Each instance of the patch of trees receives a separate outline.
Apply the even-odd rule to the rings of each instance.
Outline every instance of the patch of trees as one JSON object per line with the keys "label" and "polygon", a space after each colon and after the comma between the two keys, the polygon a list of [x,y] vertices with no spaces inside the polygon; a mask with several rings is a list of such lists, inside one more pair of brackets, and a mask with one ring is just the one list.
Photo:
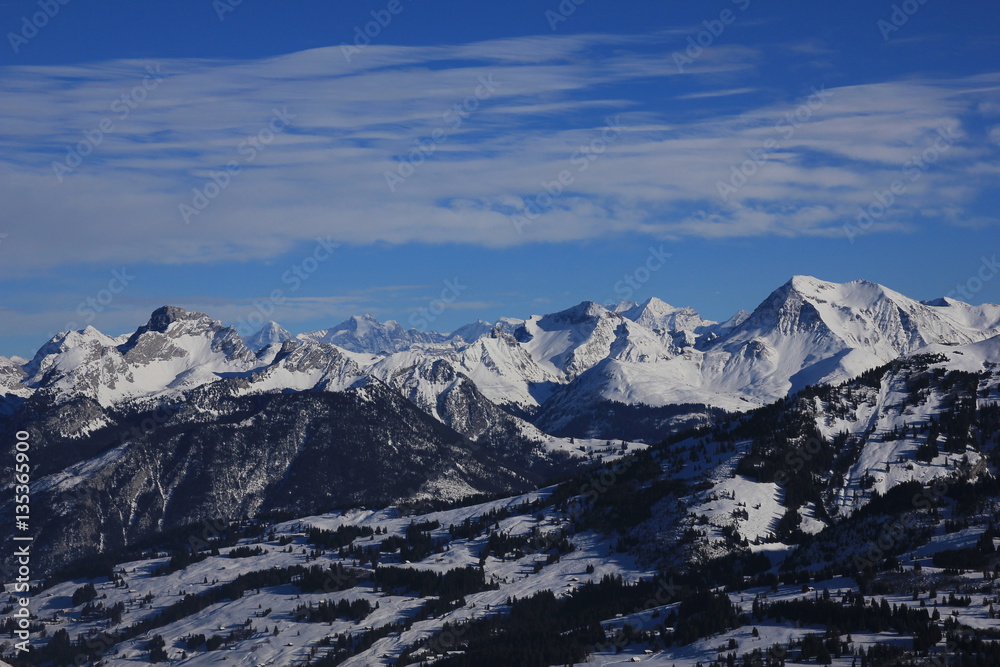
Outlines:
{"label": "patch of trees", "polygon": [[678,645],[687,645],[703,637],[740,626],[738,611],[726,594],[713,592],[706,590],[699,590],[686,597],[667,621],[675,620],[675,630],[672,638]]}
{"label": "patch of trees", "polygon": [[342,599],[336,602],[329,600],[324,600],[316,604],[300,605],[295,608],[293,615],[296,621],[312,623],[332,622],[339,619],[350,620],[358,622],[367,617],[375,608],[366,599],[360,598],[353,601]]}
{"label": "patch of trees", "polygon": [[196,594],[189,594],[157,613],[120,630],[102,633],[98,638],[81,636],[74,642],[70,642],[71,655],[68,662],[59,662],[56,656],[62,656],[63,646],[60,639],[49,652],[48,645],[42,650],[43,662],[51,660],[56,666],[72,664],[79,655],[95,661],[112,646],[173,623],[197,613],[220,601],[240,599],[249,590],[306,581],[336,582],[336,573],[316,565],[309,568],[297,564],[288,567],[254,571],[240,575],[232,581]]}
{"label": "patch of trees", "polygon": [[214,651],[230,644],[239,642],[251,638],[254,633],[254,629],[249,626],[244,626],[235,629],[226,635],[214,635],[208,638],[205,642],[205,651]]}
{"label": "patch of trees", "polygon": [[985,667],[1000,664],[1000,641],[984,639],[981,635],[986,633],[979,633],[972,635],[962,632],[955,628],[947,631],[947,647],[959,659],[955,662],[964,666]]}
{"label": "patch of trees", "polygon": [[[361,544],[349,544],[346,548],[341,547],[338,552],[341,558],[356,558],[360,564],[370,563],[377,566],[382,554],[399,552],[399,560],[414,562],[422,560],[433,553],[442,552],[447,540],[435,540],[430,533],[441,526],[437,521],[418,523],[413,522],[409,524],[403,536],[391,535],[384,538],[379,544],[368,546]],[[373,535],[377,536],[381,533],[377,527]]]}
{"label": "patch of trees", "polygon": [[310,525],[307,532],[307,541],[320,548],[327,549],[338,549],[350,544],[359,538],[369,538],[375,534],[375,530],[368,526],[358,526],[345,524],[340,526],[335,530],[321,529]]}
{"label": "patch of trees", "polygon": [[267,553],[265,549],[258,545],[254,547],[244,545],[236,547],[228,552],[228,558],[244,558],[258,556]]}
{"label": "patch of trees", "polygon": [[468,594],[497,588],[497,584],[487,584],[484,572],[481,568],[470,566],[452,569],[442,573],[433,571],[399,567],[378,566],[375,571],[373,581],[384,590],[401,593],[414,592],[420,597],[437,596],[443,601],[453,601],[458,600]]}
{"label": "patch of trees", "polygon": [[413,622],[411,618],[399,623],[392,623],[367,630],[361,633],[342,633],[337,636],[334,647],[318,658],[316,657],[319,648],[332,645],[334,640],[326,639],[322,640],[319,647],[314,647],[308,660],[304,663],[303,667],[332,667],[341,664],[349,658],[367,650],[377,641],[392,634],[399,634],[411,628]]}
{"label": "patch of trees", "polygon": [[508,556],[515,560],[524,556],[529,539],[528,535],[510,536],[508,533],[500,531],[490,531],[487,542],[480,555],[480,562],[483,563],[487,557],[491,554],[498,559],[505,560]]}
{"label": "patch of trees", "polygon": [[989,567],[995,552],[991,536],[984,532],[984,537],[980,539],[977,545],[965,548],[945,550],[933,554],[932,560],[934,567],[957,570],[983,570]]}
{"label": "patch of trees", "polygon": [[[770,560],[764,552],[752,553],[748,547],[741,546],[733,546],[731,551],[725,555],[715,558],[692,570],[688,578],[692,586],[699,587],[713,587],[721,585],[737,590],[744,588],[744,577],[758,577],[771,568]],[[777,577],[773,575],[775,582]]]}
{"label": "patch of trees", "polygon": [[[580,412],[551,432],[560,437],[591,438],[596,430],[607,433],[614,433],[616,438],[636,441],[655,442],[671,436],[675,432],[707,422],[711,423],[724,418],[728,413],[721,408],[693,403],[662,406],[630,405],[615,401],[595,401],[590,408]],[[542,414],[541,421],[544,425],[546,415]]]}
{"label": "patch of trees", "polygon": [[[465,624],[449,626],[426,642],[416,644],[401,656],[399,664],[403,665],[423,659],[429,651],[440,655],[450,650],[463,650],[461,655],[450,654],[433,664],[448,667],[506,667],[510,665],[537,666],[580,662],[595,649],[608,650],[634,642],[654,642],[652,634],[626,626],[611,640],[600,624],[602,620],[649,609],[649,604],[664,604],[692,597],[690,589],[681,586],[662,588],[665,577],[656,581],[646,580],[626,584],[620,576],[605,575],[598,583],[584,584],[563,598],[557,598],[548,590],[520,599],[508,599],[509,613],[475,620]],[[722,602],[724,595],[717,600],[695,600],[685,609],[696,617],[685,629],[685,636],[691,636],[712,627],[730,622],[735,609],[730,605],[727,612]]]}
{"label": "patch of trees", "polygon": [[882,633],[890,630],[903,635],[913,636],[916,650],[925,651],[939,641],[943,634],[927,608],[909,607],[905,604],[891,605],[883,598],[879,604],[873,597],[869,605],[861,593],[845,592],[839,601],[832,599],[827,590],[813,597],[773,602],[755,598],[752,608],[752,616],[756,619],[772,618],[779,622],[789,620],[801,625],[822,625],[835,634],[861,632]]}
{"label": "patch of trees", "polygon": [[97,595],[96,589],[92,583],[88,583],[76,589],[72,595],[72,606],[77,606],[88,603],[95,599]]}
{"label": "patch of trees", "polygon": [[318,565],[314,565],[304,570],[296,579],[295,583],[303,593],[342,591],[351,589],[357,585],[358,577],[358,571],[354,569],[345,567],[341,562],[335,562],[325,569]]}
{"label": "patch of trees", "polygon": [[165,641],[162,636],[157,634],[150,641],[147,646],[149,653],[149,662],[154,664],[168,660]]}
{"label": "patch of trees", "polygon": [[[434,663],[440,667],[507,667],[514,665],[525,667],[540,667],[558,664],[572,664],[584,660],[594,645],[605,640],[605,633],[596,621],[577,628],[570,627],[563,617],[564,603],[556,598],[551,591],[546,590],[515,602],[511,607],[509,615],[503,618],[480,619],[451,632],[451,637],[458,637],[466,651],[460,655],[450,655]],[[439,634],[430,645],[446,647],[453,644],[453,640]],[[399,664],[410,664],[412,652],[402,655]]]}
{"label": "patch of trees", "polygon": [[212,551],[208,552],[198,551],[193,551],[187,547],[182,547],[172,552],[169,561],[164,565],[155,570],[154,576],[164,576],[184,569],[191,565],[202,561],[206,559],[211,555],[218,555],[218,551],[217,547],[213,547]]}
{"label": "patch of trees", "polygon": [[[473,539],[480,536],[491,526],[498,526],[499,522],[511,516],[511,512],[505,507],[499,507],[474,517],[467,518],[460,524],[449,526],[449,533],[452,539]],[[530,505],[522,504],[521,508],[515,511],[520,514],[529,514],[536,510],[541,505]]]}

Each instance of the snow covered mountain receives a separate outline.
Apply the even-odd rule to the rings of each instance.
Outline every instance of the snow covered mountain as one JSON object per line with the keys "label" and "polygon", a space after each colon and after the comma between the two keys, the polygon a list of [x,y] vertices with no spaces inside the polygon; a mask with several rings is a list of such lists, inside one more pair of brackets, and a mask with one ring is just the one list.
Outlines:
{"label": "snow covered mountain", "polygon": [[478,320],[475,322],[461,326],[449,335],[447,339],[455,339],[459,338],[466,342],[471,343],[488,334],[495,326],[482,320]]}
{"label": "snow covered mountain", "polygon": [[623,316],[653,331],[701,333],[716,323],[702,318],[692,307],[677,308],[655,297],[651,297],[641,304],[636,304],[624,310],[618,310]]}
{"label": "snow covered mountain", "polygon": [[[751,314],[743,311],[721,324],[703,318],[691,308],[677,308],[653,297],[641,304],[626,302],[609,308],[590,302],[525,320],[503,318],[494,325],[480,320],[448,334],[403,329],[395,320],[381,323],[369,315],[353,317],[335,327],[295,337],[298,348],[282,348],[292,335],[272,321],[243,343],[235,331],[204,315],[165,306],[154,313],[147,324],[128,337],[112,338],[92,328],[56,335],[28,363],[0,362],[0,389],[6,411],[36,391],[60,397],[88,396],[106,408],[126,400],[159,400],[227,377],[246,376],[249,391],[343,390],[371,375],[392,384],[437,419],[446,388],[428,368],[436,364],[464,377],[479,399],[559,436],[610,438],[622,436],[609,430],[610,422],[621,423],[631,411],[638,424],[659,424],[631,434],[649,442],[670,432],[670,422],[691,424],[712,408],[739,412],[766,403],[810,384],[838,382],[930,344],[965,344],[1000,334],[1000,306],[973,306],[948,299],[920,302],[865,280],[838,285],[798,275],[767,297]],[[666,409],[658,414],[642,413],[648,408]],[[520,424],[518,431],[533,432],[529,424]]]}
{"label": "snow covered mountain", "polygon": [[244,339],[245,345],[256,353],[271,345],[276,344],[280,344],[287,340],[293,339],[296,337],[274,321],[268,321],[262,328],[252,335]]}
{"label": "snow covered mountain", "polygon": [[[578,474],[562,483],[506,498],[416,510],[404,505],[252,519],[210,515],[186,528],[151,534],[143,545],[78,562],[33,590],[37,645],[30,664],[91,660],[119,666],[168,660],[203,666],[225,660],[277,664],[517,665],[600,665],[639,662],[652,665],[803,664],[930,664],[996,664],[999,590],[992,573],[1000,566],[995,518],[1000,510],[1000,336],[960,345],[931,344],[840,385],[810,387],[752,412],[721,417],[712,426]],[[107,515],[109,486],[56,498],[44,511],[75,517],[60,528],[77,539],[98,538],[88,521],[94,515],[115,529],[132,530],[136,509],[157,500],[153,486],[130,467],[152,458],[161,464],[170,506],[188,496],[252,504],[271,492],[298,509],[289,484],[269,486],[262,481],[291,455],[296,475],[308,475],[313,492],[328,493],[331,484],[357,485],[368,469],[324,470],[308,454],[285,451],[293,433],[307,433],[328,423],[319,406],[346,399],[368,428],[378,427],[362,406],[370,400],[406,403],[378,380],[360,390],[308,394],[311,406],[263,429],[237,424],[194,445],[212,466],[243,457],[236,477],[224,477],[207,494],[190,479],[175,487],[170,440],[183,438],[179,431],[128,452],[107,454],[111,466],[89,462],[41,481],[53,487],[92,487],[87,468],[100,468],[136,494],[124,515]],[[201,390],[189,409],[217,411],[241,377]],[[438,385],[457,381],[446,364],[434,362],[406,378],[429,374]],[[4,630],[17,627],[13,603],[0,612]],[[431,448],[421,440],[409,465],[420,465]],[[391,438],[392,456],[408,456],[407,448]],[[407,414],[425,427],[435,423],[412,409]],[[268,400],[298,400],[304,394],[276,394]],[[182,474],[208,485],[193,467]],[[458,487],[440,482],[431,495]],[[329,436],[311,446],[334,446]]]}
{"label": "snow covered mountain", "polygon": [[333,344],[350,351],[377,354],[381,354],[407,349],[418,344],[433,344],[443,342],[447,337],[437,332],[426,332],[416,329],[404,330],[395,319],[382,323],[368,313],[360,316],[354,316],[331,328],[300,335],[300,338]]}
{"label": "snow covered mountain", "polygon": [[[427,444],[436,452],[428,479],[448,480],[459,496],[496,488],[513,490],[607,454],[613,440],[631,450],[692,426],[711,425],[727,412],[742,412],[771,403],[807,386],[838,383],[902,357],[927,350],[980,343],[1000,334],[1000,307],[941,300],[922,303],[867,281],[838,284],[797,276],[773,292],[755,311],[720,325],[655,299],[608,308],[591,302],[525,320],[503,319],[495,325],[479,322],[452,336],[403,329],[395,322],[380,323],[369,316],[352,318],[340,326],[291,339],[272,323],[246,345],[235,330],[207,316],[173,307],[160,308],[134,333],[113,338],[92,328],[56,335],[29,361],[0,360],[0,431],[27,429],[52,444],[37,471],[39,476],[64,474],[94,485],[98,496],[116,485],[136,491],[124,501],[134,508],[117,538],[126,542],[147,531],[209,512],[216,504],[227,511],[254,512],[286,507],[269,485],[300,487],[293,463],[317,446],[317,432],[344,440],[343,432],[315,422],[309,409],[349,425],[380,414],[348,450],[324,445],[315,456],[331,465],[355,465],[371,451],[395,452],[407,439],[401,425],[417,423],[415,413],[444,430],[429,430],[424,442],[464,442],[504,472],[500,481],[490,481],[451,447]],[[213,499],[179,510],[170,501],[200,466],[223,464],[201,460],[207,443],[223,437],[250,448],[245,432],[265,433],[258,446],[280,440],[290,458],[284,464],[251,471],[236,460],[219,473],[240,489],[262,474],[249,505],[215,489]],[[159,480],[156,489],[123,482],[126,474]],[[52,507],[59,507],[63,484],[52,482]],[[403,496],[421,486],[386,486]],[[344,503],[354,496],[345,491],[326,500]],[[55,521],[51,539],[66,527]]]}
{"label": "snow covered mountain", "polygon": [[986,339],[1000,333],[1000,305],[973,306],[952,300],[921,303],[880,285],[865,281],[837,284],[797,275],[774,292],[744,321],[704,347],[703,370],[710,386],[720,393],[739,392],[751,400],[769,401],[810,384],[838,382],[855,376],[868,369],[931,344],[963,344]]}
{"label": "snow covered mountain", "polygon": [[124,400],[171,395],[218,380],[221,376],[249,371],[258,365],[258,360],[232,327],[226,327],[202,313],[190,313],[179,308],[166,306],[153,312],[148,322],[126,337],[112,338],[90,327],[81,331],[58,334],[40,348],[32,360],[22,367],[26,375],[23,384],[32,389],[56,396],[61,402],[76,397],[87,397],[107,407]]}

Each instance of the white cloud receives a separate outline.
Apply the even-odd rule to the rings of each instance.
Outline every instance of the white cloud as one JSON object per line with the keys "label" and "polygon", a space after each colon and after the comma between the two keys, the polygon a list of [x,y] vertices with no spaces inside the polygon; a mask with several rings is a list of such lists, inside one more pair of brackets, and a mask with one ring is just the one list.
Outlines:
{"label": "white cloud", "polygon": [[[756,63],[758,52],[738,46],[715,45],[680,77],[665,52],[627,53],[631,37],[587,35],[510,39],[445,48],[370,46],[348,64],[336,46],[257,61],[164,60],[160,62],[120,61],[82,66],[0,68],[0,230],[7,232],[0,270],[8,275],[80,262],[187,262],[266,258],[322,235],[347,243],[457,242],[496,246],[641,233],[659,236],[831,235],[871,198],[872,190],[898,178],[906,161],[927,147],[940,127],[964,128],[967,118],[996,105],[995,75],[964,81],[906,81],[842,87],[788,136],[782,118],[801,109],[810,93],[731,117],[701,90],[738,94],[724,84]],[[964,136],[906,193],[879,229],[898,229],[917,211],[962,206],[996,184],[997,174],[981,167],[996,161],[996,148]],[[624,97],[616,83],[640,83],[659,90],[667,86],[706,105],[702,116],[678,115],[665,103]],[[565,170],[574,181],[519,235],[509,215]],[[760,168],[724,203],[717,185],[771,137],[780,143]],[[184,224],[178,209],[232,161],[241,169],[203,211]],[[104,121],[115,125],[78,167],[58,182],[51,166]],[[384,177],[417,143],[436,149],[391,193]],[[616,113],[627,127],[593,162],[581,157],[580,147],[600,143],[604,117]],[[245,141],[266,130],[275,108],[295,117],[256,151]],[[151,64],[166,76],[137,103],[133,96]],[[455,104],[476,104],[458,128]],[[476,99],[484,81],[495,81],[496,89]]]}
{"label": "white cloud", "polygon": [[678,96],[676,99],[686,100],[697,99],[704,99],[708,98],[732,96],[752,93],[757,91],[757,88],[745,87],[744,88],[726,89],[712,90],[694,93],[690,93]]}

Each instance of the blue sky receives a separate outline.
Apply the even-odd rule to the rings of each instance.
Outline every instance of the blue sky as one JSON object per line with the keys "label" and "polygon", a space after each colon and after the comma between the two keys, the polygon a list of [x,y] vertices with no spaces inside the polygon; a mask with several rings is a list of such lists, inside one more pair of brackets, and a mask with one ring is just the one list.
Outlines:
{"label": "blue sky", "polygon": [[[975,303],[1000,301],[1000,280],[978,280],[1000,249],[1000,35],[1000,7],[991,2],[795,2],[732,0],[703,3],[602,1],[468,3],[416,0],[345,2],[190,0],[97,3],[0,1],[0,250],[0,353],[28,356],[54,331],[91,325],[113,334],[133,330],[163,303],[198,309],[231,324],[271,317],[295,332],[324,328],[362,311],[447,332],[471,320],[549,312],[589,299],[604,302],[655,296],[718,320],[755,305],[795,273],[839,281],[872,279],[920,300],[948,294]],[[419,316],[445,294],[432,319]]]}

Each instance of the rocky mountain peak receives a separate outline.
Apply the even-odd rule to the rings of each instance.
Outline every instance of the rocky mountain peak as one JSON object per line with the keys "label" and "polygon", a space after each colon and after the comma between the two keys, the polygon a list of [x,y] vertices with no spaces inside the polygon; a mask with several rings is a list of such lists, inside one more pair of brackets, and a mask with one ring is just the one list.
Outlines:
{"label": "rocky mountain peak", "polygon": [[202,313],[194,312],[190,313],[180,307],[166,305],[154,310],[146,326],[147,330],[156,331],[163,333],[175,321],[207,318],[208,316]]}

